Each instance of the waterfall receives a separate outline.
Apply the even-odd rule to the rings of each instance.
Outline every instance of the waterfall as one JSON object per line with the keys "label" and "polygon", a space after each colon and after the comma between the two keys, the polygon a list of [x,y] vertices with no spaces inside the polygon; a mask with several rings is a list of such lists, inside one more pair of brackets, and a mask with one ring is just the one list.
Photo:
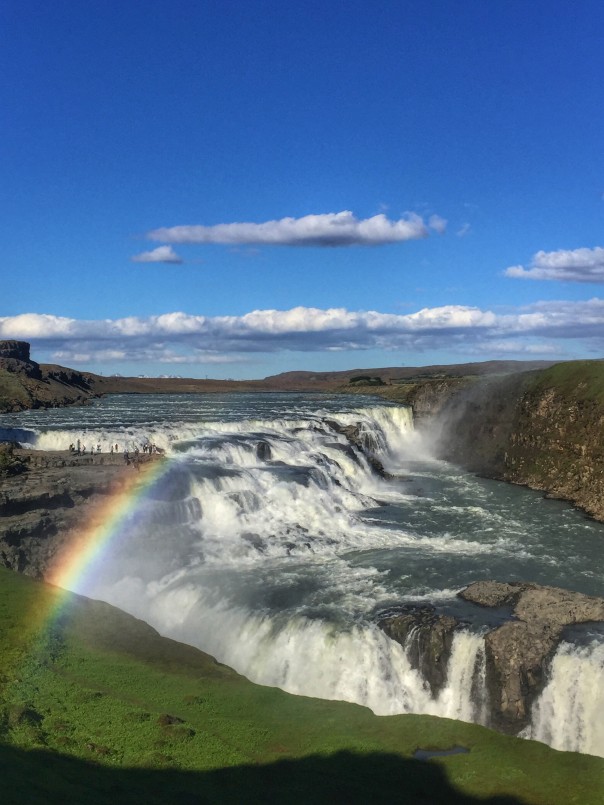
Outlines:
{"label": "waterfall", "polygon": [[[419,713],[489,724],[484,643],[482,634],[462,628],[454,634],[443,683],[435,693],[413,663],[410,648],[390,639],[375,623],[375,613],[403,601],[451,599],[467,580],[484,572],[515,572],[521,579],[523,560],[531,569],[559,565],[521,523],[528,509],[492,507],[491,488],[432,458],[413,424],[411,408],[377,405],[343,411],[302,404],[292,412],[290,398],[272,406],[265,397],[242,416],[230,416],[230,401],[204,420],[169,420],[164,416],[125,420],[124,406],[102,421],[79,427],[74,413],[53,429],[39,427],[37,419],[19,432],[37,449],[64,449],[79,439],[85,444],[120,445],[120,451],[151,442],[165,450],[169,462],[156,488],[150,489],[86,585],[73,591],[108,601],[147,621],[163,634],[201,648],[259,684],[276,686],[295,694],[357,702],[378,714]],[[533,707],[532,722],[524,734],[558,748],[604,755],[604,647],[562,645],[553,659],[545,687]],[[586,559],[585,564],[591,574],[595,563]]]}
{"label": "waterfall", "polygon": [[480,723],[487,723],[487,697],[485,679],[485,661],[484,642],[481,635],[462,630],[455,634],[447,669],[447,683],[437,698],[438,712],[433,712],[434,715],[465,721]]}
{"label": "waterfall", "polygon": [[483,672],[484,646],[482,636],[464,630],[455,634],[448,664],[446,684],[436,697],[432,696],[428,683],[412,665],[404,647],[389,638],[375,625],[368,623],[347,626],[293,614],[256,614],[243,607],[234,607],[225,600],[212,600],[213,595],[201,592],[200,585],[169,585],[162,589],[131,586],[123,582],[111,591],[111,598],[136,615],[143,617],[161,632],[181,641],[201,648],[258,684],[275,686],[294,694],[356,703],[367,707],[379,715],[422,713],[454,719],[484,723],[486,695]]}
{"label": "waterfall", "polygon": [[578,646],[565,642],[560,644],[549,668],[547,683],[532,709],[530,726],[523,732],[523,736],[544,742],[557,749],[604,756],[604,643],[595,641],[586,646]]}

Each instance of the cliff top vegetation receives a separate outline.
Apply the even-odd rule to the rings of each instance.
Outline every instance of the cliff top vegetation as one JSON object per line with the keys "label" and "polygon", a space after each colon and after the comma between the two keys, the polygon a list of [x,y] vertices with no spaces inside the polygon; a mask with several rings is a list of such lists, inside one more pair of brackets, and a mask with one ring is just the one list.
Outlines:
{"label": "cliff top vegetation", "polygon": [[604,404],[604,360],[581,360],[556,364],[542,371],[536,376],[534,388],[541,391],[551,387],[565,394],[572,395],[575,400],[588,400]]}

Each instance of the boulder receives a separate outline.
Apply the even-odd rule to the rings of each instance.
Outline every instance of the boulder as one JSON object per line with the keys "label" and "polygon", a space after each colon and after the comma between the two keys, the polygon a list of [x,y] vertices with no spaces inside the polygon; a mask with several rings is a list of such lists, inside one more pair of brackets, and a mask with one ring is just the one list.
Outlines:
{"label": "boulder", "polygon": [[577,624],[604,620],[604,599],[593,597],[563,589],[522,582],[503,583],[494,581],[483,581],[472,584],[458,594],[461,599],[486,607],[498,607],[507,606],[512,608],[512,619],[485,635],[486,679],[490,702],[492,726],[503,731],[515,733],[527,725],[532,703],[544,686],[548,665],[560,642],[564,628]]}

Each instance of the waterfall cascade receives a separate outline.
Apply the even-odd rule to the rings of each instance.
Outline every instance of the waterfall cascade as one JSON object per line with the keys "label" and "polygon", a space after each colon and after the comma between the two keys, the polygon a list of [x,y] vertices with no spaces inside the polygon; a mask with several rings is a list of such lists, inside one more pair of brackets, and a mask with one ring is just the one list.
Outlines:
{"label": "waterfall cascade", "polygon": [[524,736],[547,743],[557,749],[604,756],[604,643],[594,641],[589,645],[580,647],[566,642],[560,644],[552,660],[544,689],[533,707],[530,726],[524,731]]}
{"label": "waterfall cascade", "polygon": [[[489,724],[489,704],[485,681],[485,643],[479,630],[458,629],[447,660],[445,684],[435,693],[410,660],[409,647],[391,640],[375,623],[375,613],[402,600],[449,600],[468,580],[513,571],[530,579],[544,550],[518,512],[517,498],[498,511],[491,505],[491,487],[431,458],[407,408],[383,405],[344,411],[307,409],[285,417],[285,404],[256,418],[220,418],[178,422],[155,419],[128,423],[108,421],[81,427],[30,428],[28,442],[39,449],[62,449],[79,438],[87,444],[116,444],[129,449],[149,441],[168,451],[170,469],[127,520],[123,533],[99,563],[92,585],[74,591],[106,600],[146,620],[164,634],[202,648],[260,684],[275,685],[293,693],[358,702],[379,714],[424,713]],[[604,710],[604,646],[578,647],[563,643],[554,658],[525,735],[567,749],[604,755],[604,730],[598,714]],[[537,497],[526,498],[525,509],[537,524],[542,514],[528,511]],[[570,552],[561,542],[561,556]]]}

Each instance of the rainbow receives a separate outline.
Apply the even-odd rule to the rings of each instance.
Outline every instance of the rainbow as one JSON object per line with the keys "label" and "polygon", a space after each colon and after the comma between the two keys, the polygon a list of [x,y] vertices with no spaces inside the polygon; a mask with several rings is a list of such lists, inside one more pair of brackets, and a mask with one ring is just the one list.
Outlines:
{"label": "rainbow", "polygon": [[140,508],[141,503],[166,472],[170,462],[165,460],[157,460],[140,464],[140,472],[134,472],[127,477],[122,488],[97,507],[92,513],[88,512],[89,521],[83,530],[72,533],[67,546],[56,558],[46,575],[46,581],[67,590],[85,591],[98,563],[108,554],[112,545],[124,532],[124,526]]}
{"label": "rainbow", "polygon": [[45,580],[49,585],[42,596],[31,596],[31,603],[21,614],[19,626],[19,643],[23,649],[6,658],[5,671],[9,672],[4,688],[5,696],[22,696],[22,679],[27,678],[40,662],[45,663],[53,644],[55,628],[73,600],[72,590],[85,595],[91,587],[100,564],[119,540],[128,536],[137,513],[141,511],[141,503],[172,465],[172,461],[161,459],[141,463],[139,472],[133,471],[122,474],[122,487],[95,508],[86,508],[86,527],[71,532],[65,545],[48,571]]}
{"label": "rainbow", "polygon": [[71,590],[86,595],[86,591],[91,588],[95,573],[105,557],[120,538],[126,536],[132,526],[133,518],[141,508],[141,503],[166,473],[171,465],[170,460],[158,459],[140,464],[138,473],[133,470],[124,477],[121,488],[96,507],[86,511],[86,526],[76,531],[72,531],[65,546],[58,554],[46,573],[45,581],[56,587],[50,606],[42,607],[36,606],[36,610],[26,614],[23,623],[25,633],[31,638],[43,641],[71,599]]}

